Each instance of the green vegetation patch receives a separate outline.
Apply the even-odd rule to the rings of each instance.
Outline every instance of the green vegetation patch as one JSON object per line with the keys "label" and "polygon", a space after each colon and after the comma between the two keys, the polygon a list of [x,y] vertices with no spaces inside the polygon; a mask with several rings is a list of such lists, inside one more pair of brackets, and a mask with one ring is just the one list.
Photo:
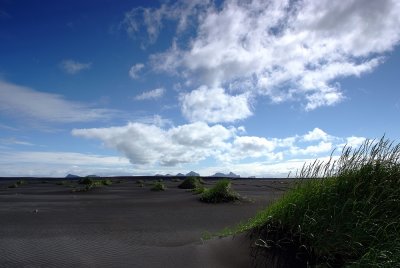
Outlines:
{"label": "green vegetation patch", "polygon": [[19,180],[14,183],[8,186],[8,188],[16,188],[24,184],[26,184],[26,181],[24,180]]}
{"label": "green vegetation patch", "polygon": [[151,188],[152,191],[165,191],[166,189],[165,185],[162,182],[156,181],[152,187]]}
{"label": "green vegetation patch", "polygon": [[185,189],[195,189],[201,187],[204,182],[199,178],[197,177],[187,177],[179,186],[178,184],[178,188]]}
{"label": "green vegetation patch", "polygon": [[105,186],[109,186],[112,185],[112,181],[109,179],[95,179],[88,177],[87,177],[80,179],[78,182],[78,184],[83,185],[85,186],[82,188],[73,189],[72,192],[86,192],[97,187]]}
{"label": "green vegetation patch", "polygon": [[299,182],[295,188],[289,191],[278,201],[245,223],[225,232],[224,235],[245,231],[249,231],[256,246],[254,250],[255,256],[270,256],[265,259],[267,266],[278,259],[291,267],[349,267],[400,267],[400,144],[396,145],[383,138],[379,141],[367,141],[357,149],[345,146],[339,159],[326,162],[317,161],[303,168],[298,176]]}
{"label": "green vegetation patch", "polygon": [[200,198],[200,201],[208,203],[212,203],[231,202],[240,200],[240,198],[239,194],[232,190],[231,187],[231,183],[228,179],[224,179],[218,181],[215,186],[209,189],[203,189],[203,191]]}

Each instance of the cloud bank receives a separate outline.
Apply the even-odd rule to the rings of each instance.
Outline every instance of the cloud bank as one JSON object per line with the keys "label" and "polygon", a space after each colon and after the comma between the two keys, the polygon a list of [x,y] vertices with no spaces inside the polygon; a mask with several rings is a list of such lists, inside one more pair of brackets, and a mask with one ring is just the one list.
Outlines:
{"label": "cloud bank", "polygon": [[342,138],[329,135],[322,130],[317,128],[303,135],[284,138],[269,138],[241,135],[241,129],[233,127],[225,127],[219,124],[211,126],[203,122],[196,122],[166,129],[155,125],[139,123],[130,123],[125,126],[106,128],[75,129],[71,132],[75,136],[101,140],[106,147],[117,150],[127,157],[133,165],[165,166],[169,167],[178,166],[182,164],[197,163],[208,158],[212,158],[218,162],[228,164],[237,163],[242,160],[264,161],[270,163],[283,160],[287,161],[296,157],[315,157],[326,156],[335,148],[341,149],[349,140],[352,146],[358,146],[366,139],[362,137],[352,137]]}
{"label": "cloud bank", "polygon": [[[183,80],[190,90],[181,99],[185,100],[198,92],[199,86],[204,86],[201,93],[206,96],[215,94],[215,88],[223,88],[226,98],[236,98],[238,93],[243,99],[255,96],[266,96],[273,103],[292,101],[300,103],[304,110],[310,111],[320,107],[336,105],[345,98],[339,82],[341,78],[361,75],[371,71],[384,61],[384,53],[392,50],[400,41],[400,2],[395,0],[364,0],[332,1],[328,0],[314,1],[250,0],[252,1],[225,1],[218,5],[211,1],[178,1],[172,4],[163,4],[159,9],[149,8],[136,8],[125,15],[125,26],[130,35],[140,34],[142,28],[146,29],[151,43],[155,42],[165,23],[172,20],[177,21],[177,29],[170,48],[163,52],[151,55],[149,61],[154,71],[167,73],[177,76]],[[230,110],[230,101],[221,104],[215,111],[207,111],[213,119],[212,122],[229,122],[234,119],[242,119],[252,114],[243,112],[228,118],[218,118],[218,110]],[[194,115],[185,113],[189,101],[182,101],[182,112],[190,120],[203,112],[205,108],[193,106]],[[190,34],[190,40],[184,35],[185,31]]]}

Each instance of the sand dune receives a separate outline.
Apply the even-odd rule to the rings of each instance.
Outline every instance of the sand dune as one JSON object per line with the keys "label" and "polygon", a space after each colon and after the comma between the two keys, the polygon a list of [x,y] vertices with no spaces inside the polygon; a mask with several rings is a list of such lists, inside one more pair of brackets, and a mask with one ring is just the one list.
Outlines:
{"label": "sand dune", "polygon": [[[8,180],[0,180],[0,263],[0,267],[250,267],[252,260],[249,253],[249,240],[243,235],[205,241],[201,239],[204,232],[216,232],[228,226],[232,226],[252,216],[282,194],[289,184],[278,181],[246,180],[234,180],[233,189],[254,201],[237,204],[205,204],[198,201],[198,197],[190,192],[177,188],[178,182],[164,181],[169,190],[162,192],[152,192],[149,185],[140,189],[133,179],[81,193],[71,193],[71,185],[58,185],[53,181],[43,184],[41,180],[33,180],[16,188],[7,188],[12,182]],[[211,186],[214,181],[207,181]]]}

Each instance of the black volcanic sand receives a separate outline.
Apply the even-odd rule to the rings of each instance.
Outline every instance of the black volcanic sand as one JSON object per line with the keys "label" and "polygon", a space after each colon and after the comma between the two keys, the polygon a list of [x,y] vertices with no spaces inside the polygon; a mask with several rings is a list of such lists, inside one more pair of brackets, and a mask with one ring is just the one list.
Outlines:
{"label": "black volcanic sand", "polygon": [[[14,188],[7,188],[16,181],[8,180],[0,180],[0,267],[249,267],[252,261],[249,251],[249,242],[243,235],[233,238],[215,239],[204,241],[200,238],[206,232],[216,232],[250,218],[277,198],[290,186],[287,180],[258,180],[242,179],[232,181],[232,188],[242,195],[254,201],[227,204],[206,204],[199,201],[197,196],[186,190],[178,189],[179,182],[163,181],[168,188],[165,192],[152,192],[148,180],[142,189],[134,179],[126,179],[119,183],[114,179],[112,186],[104,186],[85,192],[70,192],[78,185],[76,180],[60,186],[61,180],[42,180],[36,179]],[[212,186],[216,181],[207,180],[207,187]]]}

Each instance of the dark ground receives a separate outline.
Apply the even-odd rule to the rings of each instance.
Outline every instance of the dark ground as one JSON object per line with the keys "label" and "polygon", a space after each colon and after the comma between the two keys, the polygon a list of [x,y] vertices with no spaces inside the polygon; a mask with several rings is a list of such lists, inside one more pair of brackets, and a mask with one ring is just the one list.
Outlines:
{"label": "dark ground", "polygon": [[[0,178],[0,267],[249,267],[251,260],[248,253],[249,246],[245,240],[226,238],[203,242],[201,238],[205,232],[216,232],[250,218],[281,195],[289,185],[288,180],[264,180],[242,179],[232,181],[232,188],[242,195],[254,201],[229,204],[207,204],[199,202],[197,196],[186,190],[178,189],[179,182],[163,180],[168,189],[164,192],[153,192],[150,185],[141,188],[134,179],[124,179],[119,184],[117,179],[113,179],[113,185],[99,187],[86,192],[70,192],[78,185],[76,180],[70,181],[64,185],[58,185],[62,180],[41,179],[29,180],[16,188],[7,188],[16,181]],[[207,186],[214,184],[215,180],[206,180]]]}

